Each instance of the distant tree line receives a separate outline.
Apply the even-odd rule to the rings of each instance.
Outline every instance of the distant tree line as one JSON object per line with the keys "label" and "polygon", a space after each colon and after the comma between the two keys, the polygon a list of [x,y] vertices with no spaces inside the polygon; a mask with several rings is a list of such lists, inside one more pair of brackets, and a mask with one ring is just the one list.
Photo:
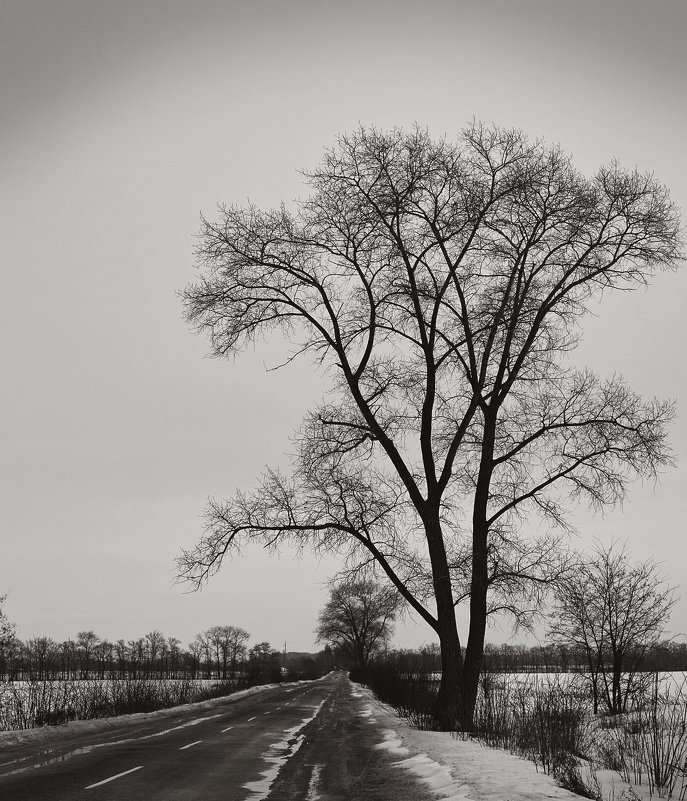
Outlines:
{"label": "distant tree line", "polygon": [[185,649],[179,640],[154,630],[137,639],[111,641],[100,638],[94,631],[82,631],[74,638],[59,642],[49,637],[38,637],[22,640],[15,636],[13,627],[9,627],[0,641],[0,679],[11,681],[24,680],[69,680],[130,678],[139,679],[189,679],[244,680],[247,685],[290,678],[313,678],[331,669],[331,651],[327,649],[319,654],[282,654],[265,641],[248,647],[250,635],[244,628],[225,625],[213,627],[198,634]]}
{"label": "distant tree line", "polygon": [[[587,655],[583,647],[572,648],[558,643],[541,644],[530,646],[519,644],[494,644],[486,643],[485,648],[484,672],[503,673],[547,673],[588,672]],[[391,675],[401,675],[411,679],[431,680],[439,674],[441,667],[440,653],[437,644],[429,644],[416,649],[391,649],[377,655],[374,665],[377,669],[387,672]],[[687,671],[687,642],[667,640],[653,645],[644,655],[640,670],[645,673]],[[355,672],[356,668],[352,663],[351,668]],[[346,655],[337,655],[340,659]]]}
{"label": "distant tree line", "polygon": [[[523,645],[511,644],[496,645],[492,644],[485,645],[484,669],[488,672],[535,672],[540,673],[563,672],[585,672],[589,671],[586,651],[582,646],[570,647],[562,644],[552,643],[528,647]],[[644,672],[666,671],[687,671],[687,642],[679,642],[667,640],[656,644],[643,653],[640,670]]]}

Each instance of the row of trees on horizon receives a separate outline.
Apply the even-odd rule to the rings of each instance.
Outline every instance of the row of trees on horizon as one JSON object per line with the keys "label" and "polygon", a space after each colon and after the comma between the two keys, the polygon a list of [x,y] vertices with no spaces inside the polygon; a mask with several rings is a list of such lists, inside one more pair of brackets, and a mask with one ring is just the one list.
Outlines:
{"label": "row of trees on horizon", "polygon": [[[181,648],[179,640],[154,631],[136,640],[111,642],[99,639],[92,631],[80,632],[76,638],[58,642],[48,637],[36,637],[23,641],[16,638],[11,646],[0,647],[0,678],[8,680],[34,679],[38,680],[132,678],[166,679],[171,678],[232,679],[239,675],[260,676],[270,675],[276,681],[284,669],[291,675],[320,675],[336,666],[355,669],[361,666],[353,650],[342,644],[334,648],[329,645],[317,653],[285,653],[277,651],[267,642],[233,648],[231,638],[217,630],[236,629],[230,626],[214,627],[198,635],[187,649]],[[485,643],[484,672],[547,673],[583,671],[588,667],[585,648],[550,642],[533,645],[514,643]],[[427,675],[440,672],[439,645],[432,643],[416,648],[392,647],[385,641],[379,649],[372,647],[363,667],[369,667],[381,658],[399,666],[409,675]],[[666,640],[655,644],[642,656],[643,671],[687,671],[687,642]]]}
{"label": "row of trees on horizon", "polygon": [[184,648],[179,639],[154,630],[135,640],[118,640],[114,642],[101,638],[92,630],[79,632],[75,638],[59,642],[49,637],[35,637],[25,640],[16,637],[12,625],[5,621],[5,636],[0,638],[0,677],[9,680],[35,679],[42,680],[68,679],[72,680],[126,678],[160,679],[179,678],[228,680],[240,675],[262,680],[278,680],[283,670],[292,674],[315,675],[331,660],[331,648],[319,654],[283,654],[267,642],[259,642],[249,647],[250,633],[243,628],[229,625],[214,626],[199,634]]}
{"label": "row of trees on horizon", "polygon": [[[528,645],[517,643],[485,643],[483,673],[533,673],[544,674],[588,671],[587,651],[581,646],[570,646],[560,643],[551,642],[542,644]],[[440,671],[440,656],[437,644],[430,644],[417,649],[390,649],[383,654],[384,663],[394,666],[397,670],[410,678],[428,676]],[[643,655],[641,666],[643,672],[687,672],[687,642],[666,640],[655,644]]]}

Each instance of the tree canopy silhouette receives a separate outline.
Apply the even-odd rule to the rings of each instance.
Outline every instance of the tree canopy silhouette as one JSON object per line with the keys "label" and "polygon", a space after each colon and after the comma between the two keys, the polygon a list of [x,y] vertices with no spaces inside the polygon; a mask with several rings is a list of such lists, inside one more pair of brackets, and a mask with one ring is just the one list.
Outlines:
{"label": "tree canopy silhouette", "polygon": [[[612,290],[628,290],[644,283],[656,268],[673,265],[680,255],[679,216],[666,190],[651,177],[609,165],[587,180],[559,148],[528,140],[521,132],[473,124],[454,142],[433,139],[423,130],[381,132],[364,128],[344,137],[305,178],[313,193],[293,210],[221,207],[217,221],[203,220],[198,251],[201,275],[183,294],[190,325],[209,334],[213,355],[232,356],[260,336],[279,331],[294,343],[294,355],[308,355],[332,377],[331,395],[308,414],[296,438],[298,449],[291,476],[268,470],[255,490],[209,503],[205,536],[179,559],[179,575],[199,587],[245,539],[276,545],[285,540],[341,552],[354,561],[374,561],[408,603],[437,633],[441,647],[442,677],[437,708],[438,727],[471,727],[488,614],[499,607],[517,611],[519,597],[528,600],[556,569],[556,535],[528,538],[523,523],[531,513],[541,515],[554,526],[567,526],[567,499],[584,499],[599,507],[620,501],[633,477],[654,475],[671,460],[665,437],[672,404],[638,397],[618,376],[603,378],[571,368],[565,358],[577,342],[580,321],[590,303]],[[470,610],[467,636],[459,637],[455,609],[460,602]]]}

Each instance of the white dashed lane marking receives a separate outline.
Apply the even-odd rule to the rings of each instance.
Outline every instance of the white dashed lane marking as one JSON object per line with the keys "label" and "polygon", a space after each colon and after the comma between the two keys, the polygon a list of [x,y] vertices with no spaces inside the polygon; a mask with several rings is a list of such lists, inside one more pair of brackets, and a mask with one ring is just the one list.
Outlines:
{"label": "white dashed lane marking", "polygon": [[138,766],[118,774],[117,774],[99,782],[89,785],[83,789],[91,789],[105,784],[141,769],[144,766]]}
{"label": "white dashed lane marking", "polygon": [[202,740],[198,740],[200,741],[195,741],[179,748],[179,750],[184,750],[189,748],[202,742]]}

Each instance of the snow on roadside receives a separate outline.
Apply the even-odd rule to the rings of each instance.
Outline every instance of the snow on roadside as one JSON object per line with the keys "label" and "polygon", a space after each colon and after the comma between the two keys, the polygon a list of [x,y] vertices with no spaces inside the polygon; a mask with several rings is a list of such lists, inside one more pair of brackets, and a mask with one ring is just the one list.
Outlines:
{"label": "snow on roadside", "polygon": [[[396,755],[407,755],[410,750],[402,745],[403,741],[394,729],[387,729],[383,732],[384,740],[375,747],[378,749],[385,750]],[[362,713],[362,716],[368,717],[372,715],[372,710],[368,708]]]}
{"label": "snow on roadside", "polygon": [[[198,711],[211,710],[218,705],[250,696],[275,687],[284,687],[285,683],[277,684],[273,683],[254,687],[236,692],[229,695],[146,713],[136,713],[114,717],[74,721],[64,724],[37,728],[0,731],[0,749],[20,745],[46,745],[63,741],[65,736],[74,734],[106,732],[123,724],[127,725],[160,720],[178,716],[180,712],[189,710]],[[312,682],[299,681],[288,683],[294,685],[294,690],[299,685]],[[203,718],[199,718],[184,725],[192,725]]]}
{"label": "snow on roadside", "polygon": [[414,775],[440,799],[448,801],[543,801],[547,799],[580,799],[578,795],[559,787],[551,776],[538,772],[534,764],[502,750],[485,747],[473,741],[459,739],[449,733],[418,731],[399,718],[393,709],[382,703],[367,688],[359,688],[365,704],[359,715],[371,722],[375,721],[383,728],[382,741],[376,746],[400,758],[393,763],[398,769],[408,771]]}

